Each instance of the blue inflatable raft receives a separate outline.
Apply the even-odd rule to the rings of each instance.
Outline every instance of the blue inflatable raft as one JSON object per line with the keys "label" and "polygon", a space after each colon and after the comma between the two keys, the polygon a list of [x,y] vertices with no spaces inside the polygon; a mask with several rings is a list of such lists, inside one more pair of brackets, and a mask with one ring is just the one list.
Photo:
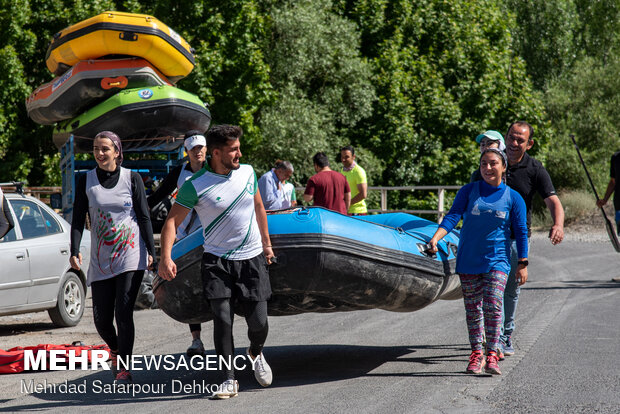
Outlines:
{"label": "blue inflatable raft", "polygon": [[[336,312],[379,308],[386,310],[403,312],[419,310],[439,299],[456,299],[462,297],[458,277],[454,272],[459,232],[451,232],[440,242],[438,255],[430,256],[423,250],[437,228],[437,224],[410,214],[400,213],[350,217],[318,207],[302,207],[268,214],[269,232],[277,262],[269,266],[273,295],[269,303],[269,315],[289,315],[310,312]],[[172,318],[185,323],[197,323],[212,319],[208,303],[202,299],[202,284],[200,274],[203,237],[199,230],[173,245],[172,257],[177,266],[177,276],[173,281],[155,280],[154,293],[159,306]]]}

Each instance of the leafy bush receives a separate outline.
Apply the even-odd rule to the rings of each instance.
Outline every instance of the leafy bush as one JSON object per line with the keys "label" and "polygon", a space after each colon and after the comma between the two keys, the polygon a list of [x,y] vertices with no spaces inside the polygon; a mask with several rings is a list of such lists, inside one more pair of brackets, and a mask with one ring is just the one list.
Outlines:
{"label": "leafy bush", "polygon": [[604,192],[609,178],[609,162],[612,154],[620,149],[618,138],[618,127],[620,120],[620,56],[603,63],[592,58],[585,58],[578,62],[570,72],[552,82],[545,99],[547,109],[557,131],[556,137],[549,146],[546,165],[552,176],[555,185],[559,188],[589,188],[589,184],[569,135],[574,134],[587,167],[600,195]]}
{"label": "leafy bush", "polygon": [[[592,193],[584,190],[564,190],[558,194],[563,206],[565,215],[565,225],[569,226],[589,215],[597,208],[595,204],[595,199]],[[553,222],[547,208],[532,215],[532,227],[544,229],[551,226]]]}

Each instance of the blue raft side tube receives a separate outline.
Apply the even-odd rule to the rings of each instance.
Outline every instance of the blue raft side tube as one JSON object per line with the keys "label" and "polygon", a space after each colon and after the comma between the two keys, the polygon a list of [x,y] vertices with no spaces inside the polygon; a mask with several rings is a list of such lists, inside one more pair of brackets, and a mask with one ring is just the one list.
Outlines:
{"label": "blue raft side tube", "polygon": [[[390,213],[371,216],[355,217],[347,216],[319,207],[307,208],[303,207],[287,212],[268,215],[268,225],[270,234],[290,234],[311,233],[341,236],[354,240],[367,242],[378,246],[402,251],[418,255],[424,255],[420,250],[420,245],[428,242],[438,227],[436,223],[405,213]],[[202,231],[198,230],[175,244],[172,250],[173,261],[204,243]],[[447,235],[439,244],[440,252],[445,253],[436,260],[449,260],[455,258],[456,250],[450,246],[458,247],[458,236],[454,232]]]}
{"label": "blue raft side tube", "polygon": [[[427,220],[407,213],[398,212],[396,213],[388,213],[375,215],[363,216],[363,220],[403,230],[407,233],[422,238],[426,244],[432,237],[438,228],[438,224],[432,221]],[[439,242],[438,247],[446,252],[450,251],[454,254],[448,255],[451,259],[456,253],[455,247],[458,247],[460,233],[458,230],[454,230],[448,234]]]}

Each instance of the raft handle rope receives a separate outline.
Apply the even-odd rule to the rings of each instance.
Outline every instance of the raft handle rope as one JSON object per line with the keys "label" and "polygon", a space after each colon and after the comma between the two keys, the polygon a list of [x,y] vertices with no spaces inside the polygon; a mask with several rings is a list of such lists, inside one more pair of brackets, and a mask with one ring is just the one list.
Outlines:
{"label": "raft handle rope", "polygon": [[[395,227],[363,219],[362,216],[351,216],[351,218],[369,223],[389,229],[395,230],[399,233],[412,237],[417,240],[419,240],[424,243],[419,243],[419,245],[426,245],[430,239],[428,236],[415,232],[405,230],[401,227]],[[322,208],[324,207],[302,206],[296,213],[305,215],[309,214],[311,208]],[[445,241],[447,248],[453,252],[456,257],[456,248],[457,246],[453,243]],[[438,244],[438,250],[442,253],[447,257],[450,255],[448,250],[441,249]],[[425,253],[422,249],[421,253]]]}

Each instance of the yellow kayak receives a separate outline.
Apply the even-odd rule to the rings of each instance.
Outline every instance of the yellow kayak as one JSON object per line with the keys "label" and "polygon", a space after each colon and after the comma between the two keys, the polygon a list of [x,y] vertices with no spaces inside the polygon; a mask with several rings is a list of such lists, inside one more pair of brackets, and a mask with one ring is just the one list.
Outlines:
{"label": "yellow kayak", "polygon": [[71,26],[55,34],[48,48],[46,56],[46,64],[49,70],[58,76],[80,61],[108,56],[134,56],[141,57],[147,60],[173,82],[188,75],[195,65],[193,50],[181,36],[156,18],[148,15],[108,11]]}

